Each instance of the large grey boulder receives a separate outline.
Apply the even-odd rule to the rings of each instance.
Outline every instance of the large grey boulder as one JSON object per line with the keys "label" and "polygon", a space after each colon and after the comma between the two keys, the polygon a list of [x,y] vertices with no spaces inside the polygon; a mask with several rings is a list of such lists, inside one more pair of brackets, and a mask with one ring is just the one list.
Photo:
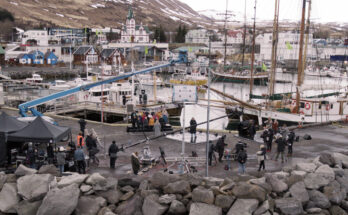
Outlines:
{"label": "large grey boulder", "polygon": [[314,173],[310,173],[308,174],[307,174],[304,180],[305,185],[307,189],[314,189],[316,190],[320,188],[321,187],[328,185],[330,182],[330,180],[328,178],[318,174]]}
{"label": "large grey boulder", "polygon": [[106,178],[106,183],[100,182],[102,183],[95,183],[93,186],[93,190],[98,191],[106,191],[110,189],[116,189],[118,185],[118,179],[117,179],[113,177],[110,177]]}
{"label": "large grey boulder", "polygon": [[334,158],[336,165],[341,166],[344,168],[348,168],[348,156],[345,155],[341,153],[332,153],[332,157]]}
{"label": "large grey boulder", "polygon": [[194,189],[192,193],[192,200],[195,202],[200,202],[209,204],[213,204],[214,202],[214,195],[212,191],[204,188],[202,187],[198,187]]}
{"label": "large grey boulder", "polygon": [[15,208],[18,215],[36,215],[39,208],[42,202],[41,200],[39,201],[31,202],[24,200],[20,202],[19,203]]}
{"label": "large grey boulder", "polygon": [[61,188],[68,186],[72,184],[75,184],[79,186],[81,184],[85,181],[88,176],[87,174],[78,174],[74,173],[74,174],[67,176],[62,177],[61,179],[58,183],[58,187]]}
{"label": "large grey boulder", "polygon": [[235,197],[242,199],[248,199],[255,198],[262,202],[266,199],[266,191],[262,188],[256,185],[249,184],[244,182],[240,182],[233,188],[232,192]]}
{"label": "large grey boulder", "polygon": [[17,194],[17,187],[15,183],[5,183],[0,193],[0,211],[6,213],[16,213],[15,206],[19,203],[20,199],[18,195]]}
{"label": "large grey boulder", "polygon": [[282,181],[277,178],[276,176],[269,174],[266,177],[266,182],[267,182],[271,185],[272,189],[272,191],[277,192],[277,193],[286,191],[288,189],[288,185]]}
{"label": "large grey boulder", "polygon": [[32,175],[28,175],[21,177],[17,180],[17,184],[18,194],[23,197],[24,200],[33,201],[39,200],[43,198],[46,194],[48,192],[49,186],[49,185],[53,179],[53,176],[49,174],[36,174]]}
{"label": "large grey boulder", "polygon": [[251,184],[257,185],[264,189],[267,193],[269,193],[273,190],[272,189],[271,185],[266,182],[266,178],[265,177],[261,177],[261,178],[254,179],[250,179],[248,182]]}
{"label": "large grey boulder", "polygon": [[342,177],[338,176],[337,175],[336,180],[341,186],[343,190],[343,187],[346,191],[347,196],[348,194],[348,177],[344,176]]}
{"label": "large grey boulder", "polygon": [[107,181],[104,177],[99,174],[101,173],[93,173],[93,174],[89,176],[85,182],[87,184],[94,186],[98,184],[101,186],[105,186],[107,182]]}
{"label": "large grey boulder", "polygon": [[83,184],[83,185],[80,186],[80,189],[82,193],[86,193],[92,190],[92,186]]}
{"label": "large grey boulder", "polygon": [[185,195],[191,192],[191,188],[189,183],[187,181],[181,180],[173,183],[170,183],[166,186],[163,189],[164,193],[169,194],[181,194]]}
{"label": "large grey boulder", "polygon": [[0,192],[1,190],[2,189],[4,184],[5,184],[7,180],[7,176],[4,172],[0,172]]}
{"label": "large grey boulder", "polygon": [[60,173],[58,169],[55,165],[51,164],[47,165],[45,165],[41,166],[39,170],[38,169],[38,174],[50,174],[54,176],[59,176],[60,174]]}
{"label": "large grey boulder", "polygon": [[253,214],[254,215],[260,215],[265,213],[270,209],[270,205],[268,200],[267,200],[263,202],[261,206],[259,206]]}
{"label": "large grey boulder", "polygon": [[77,205],[80,192],[80,190],[77,184],[74,183],[61,189],[54,189],[49,191],[43,200],[42,204],[39,208],[37,215],[48,215],[46,214],[55,215],[63,215],[70,214],[73,212]]}
{"label": "large grey boulder", "polygon": [[319,161],[324,164],[326,164],[332,167],[335,165],[335,160],[331,153],[324,152],[323,154],[322,152],[319,158]]}
{"label": "large grey boulder", "polygon": [[20,176],[29,175],[37,173],[37,170],[30,168],[27,167],[22,164],[20,164],[20,166],[16,169],[15,174],[16,176]]}
{"label": "large grey boulder", "polygon": [[216,186],[218,186],[223,183],[224,179],[213,177],[204,177],[203,180],[202,184],[207,187]]}
{"label": "large grey boulder", "polygon": [[176,195],[174,194],[166,194],[164,195],[160,197],[159,196],[158,202],[161,204],[171,204],[175,199],[176,201]]}
{"label": "large grey boulder", "polygon": [[111,204],[117,204],[120,200],[120,199],[122,196],[124,194],[117,189],[111,189],[107,191],[100,191],[96,192],[97,195],[102,197],[107,200],[108,203]]}
{"label": "large grey boulder", "polygon": [[134,194],[134,193],[135,192],[132,191],[128,192],[122,195],[120,199],[120,201],[125,201],[131,198]]}
{"label": "large grey boulder", "polygon": [[153,199],[152,200],[151,196],[149,196],[145,198],[142,208],[142,211],[144,215],[160,215],[164,214],[168,207],[169,206],[160,204]]}
{"label": "large grey boulder", "polygon": [[104,207],[101,209],[100,210],[97,215],[116,215],[116,214],[112,212],[112,210],[108,207]]}
{"label": "large grey boulder", "polygon": [[127,201],[122,202],[116,209],[115,212],[116,214],[129,215],[142,215],[142,207],[143,203],[142,198],[138,195],[134,195],[132,198]]}
{"label": "large grey boulder", "polygon": [[347,211],[336,205],[332,206],[329,210],[331,215],[346,215],[348,214]]}
{"label": "large grey boulder", "polygon": [[325,178],[331,182],[332,181],[335,179],[335,173],[333,169],[327,165],[323,165],[319,167],[318,168],[315,172],[317,174]]}
{"label": "large grey boulder", "polygon": [[314,163],[297,163],[296,166],[296,170],[304,171],[309,173],[313,173],[317,167]]}
{"label": "large grey boulder", "polygon": [[190,209],[190,215],[222,215],[222,210],[221,208],[216,206],[203,203],[198,203],[194,202],[196,203],[192,203]]}
{"label": "large grey boulder", "polygon": [[303,171],[295,170],[291,172],[291,174],[285,181],[288,185],[289,187],[298,182],[303,181],[305,177],[307,174],[307,172]]}
{"label": "large grey boulder", "polygon": [[75,214],[78,215],[96,215],[100,209],[104,206],[103,203],[100,202],[103,202],[97,199],[103,197],[86,196],[82,196],[78,199],[78,203],[77,206],[75,210]]}
{"label": "large grey boulder", "polygon": [[348,211],[348,201],[342,201],[341,203],[341,207],[346,210]]}
{"label": "large grey boulder", "polygon": [[286,215],[298,215],[303,214],[303,209],[302,205],[300,201],[294,198],[281,198],[283,199],[279,199],[275,200],[275,206],[280,209],[281,212]]}
{"label": "large grey boulder", "polygon": [[168,213],[174,215],[179,215],[186,214],[186,209],[185,205],[181,202],[177,200],[173,200],[170,206]]}
{"label": "large grey boulder", "polygon": [[254,199],[237,199],[228,212],[227,215],[251,215],[257,209],[258,205],[258,200]]}
{"label": "large grey boulder", "polygon": [[333,181],[328,185],[324,187],[323,192],[329,200],[331,203],[339,205],[341,204],[342,200],[344,200],[346,196],[346,192],[345,188],[341,189],[341,185],[336,181]]}
{"label": "large grey boulder", "polygon": [[309,195],[306,189],[304,182],[298,182],[290,187],[290,190],[289,190],[292,197],[301,201],[302,204],[304,204],[309,201]]}
{"label": "large grey boulder", "polygon": [[169,184],[174,182],[180,180],[179,176],[173,174],[169,174],[161,172],[156,172],[150,179],[150,181],[151,185],[155,188],[162,188]]}
{"label": "large grey boulder", "polygon": [[224,210],[228,210],[231,206],[235,199],[235,197],[228,195],[222,195],[220,194],[216,196],[215,201],[215,205],[222,208]]}
{"label": "large grey boulder", "polygon": [[309,191],[310,200],[315,206],[319,208],[324,209],[330,208],[331,205],[329,200],[324,194],[319,191],[315,190],[310,190],[312,191]]}

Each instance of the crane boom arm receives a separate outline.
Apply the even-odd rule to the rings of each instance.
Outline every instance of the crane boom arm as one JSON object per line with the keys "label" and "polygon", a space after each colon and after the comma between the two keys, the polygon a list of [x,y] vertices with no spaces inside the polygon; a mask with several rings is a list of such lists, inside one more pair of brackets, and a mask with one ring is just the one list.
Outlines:
{"label": "crane boom arm", "polygon": [[125,79],[132,76],[149,72],[162,68],[166,67],[171,66],[177,63],[188,63],[187,57],[187,53],[185,52],[181,52],[179,53],[179,57],[177,60],[173,60],[166,64],[164,64],[147,68],[139,71],[136,71],[120,75],[104,80],[80,86],[70,89],[56,93],[50,95],[45,97],[40,98],[21,104],[18,106],[20,115],[24,117],[28,116],[27,115],[27,112],[30,110],[34,116],[40,116],[43,114],[38,111],[34,108],[37,106],[44,103],[61,98],[74,94],[80,91],[86,91],[94,87],[100,86],[104,84],[108,84],[119,80]]}

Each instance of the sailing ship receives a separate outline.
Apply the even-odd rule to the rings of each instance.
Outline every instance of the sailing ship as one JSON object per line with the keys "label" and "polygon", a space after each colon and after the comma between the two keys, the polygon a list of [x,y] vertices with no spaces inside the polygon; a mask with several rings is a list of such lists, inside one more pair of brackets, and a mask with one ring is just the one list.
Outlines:
{"label": "sailing ship", "polygon": [[[282,97],[282,101],[273,101],[277,94],[274,93],[275,72],[276,62],[276,49],[275,45],[277,44],[277,28],[279,9],[279,0],[275,0],[276,2],[275,24],[274,28],[272,54],[272,65],[269,94],[265,101],[265,105],[254,105],[245,102],[239,101],[232,96],[215,90],[223,96],[235,100],[241,104],[239,105],[229,106],[226,110],[227,114],[234,113],[243,120],[243,117],[256,120],[260,126],[269,118],[278,120],[281,123],[291,124],[306,123],[319,123],[343,120],[348,119],[347,89],[343,89],[342,94],[344,95],[338,98],[336,93],[335,97],[326,97],[316,96],[319,98],[301,98],[302,92],[303,75],[305,66],[306,51],[303,58],[304,28],[304,24],[306,9],[306,0],[303,0],[300,44],[299,57],[296,93],[295,95],[289,94],[288,97]],[[310,12],[311,1],[309,1],[309,10]],[[317,72],[321,77],[321,71]],[[308,21],[307,30],[309,27],[309,23]]]}

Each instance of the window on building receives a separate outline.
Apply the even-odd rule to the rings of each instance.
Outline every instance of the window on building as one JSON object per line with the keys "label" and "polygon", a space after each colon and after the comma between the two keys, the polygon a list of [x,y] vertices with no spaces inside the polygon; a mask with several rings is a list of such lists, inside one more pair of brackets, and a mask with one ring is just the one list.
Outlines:
{"label": "window on building", "polygon": [[139,37],[139,41],[143,41],[143,37]]}

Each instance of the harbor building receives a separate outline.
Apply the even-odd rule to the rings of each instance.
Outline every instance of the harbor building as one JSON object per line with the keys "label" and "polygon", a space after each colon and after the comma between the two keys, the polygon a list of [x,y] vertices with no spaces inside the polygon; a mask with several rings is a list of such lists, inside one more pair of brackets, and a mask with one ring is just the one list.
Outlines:
{"label": "harbor building", "polygon": [[148,27],[143,25],[141,21],[140,25],[136,25],[135,19],[132,7],[130,7],[128,13],[125,26],[124,24],[123,24],[121,32],[121,42],[126,43],[148,43],[149,41],[149,35],[150,33]]}

